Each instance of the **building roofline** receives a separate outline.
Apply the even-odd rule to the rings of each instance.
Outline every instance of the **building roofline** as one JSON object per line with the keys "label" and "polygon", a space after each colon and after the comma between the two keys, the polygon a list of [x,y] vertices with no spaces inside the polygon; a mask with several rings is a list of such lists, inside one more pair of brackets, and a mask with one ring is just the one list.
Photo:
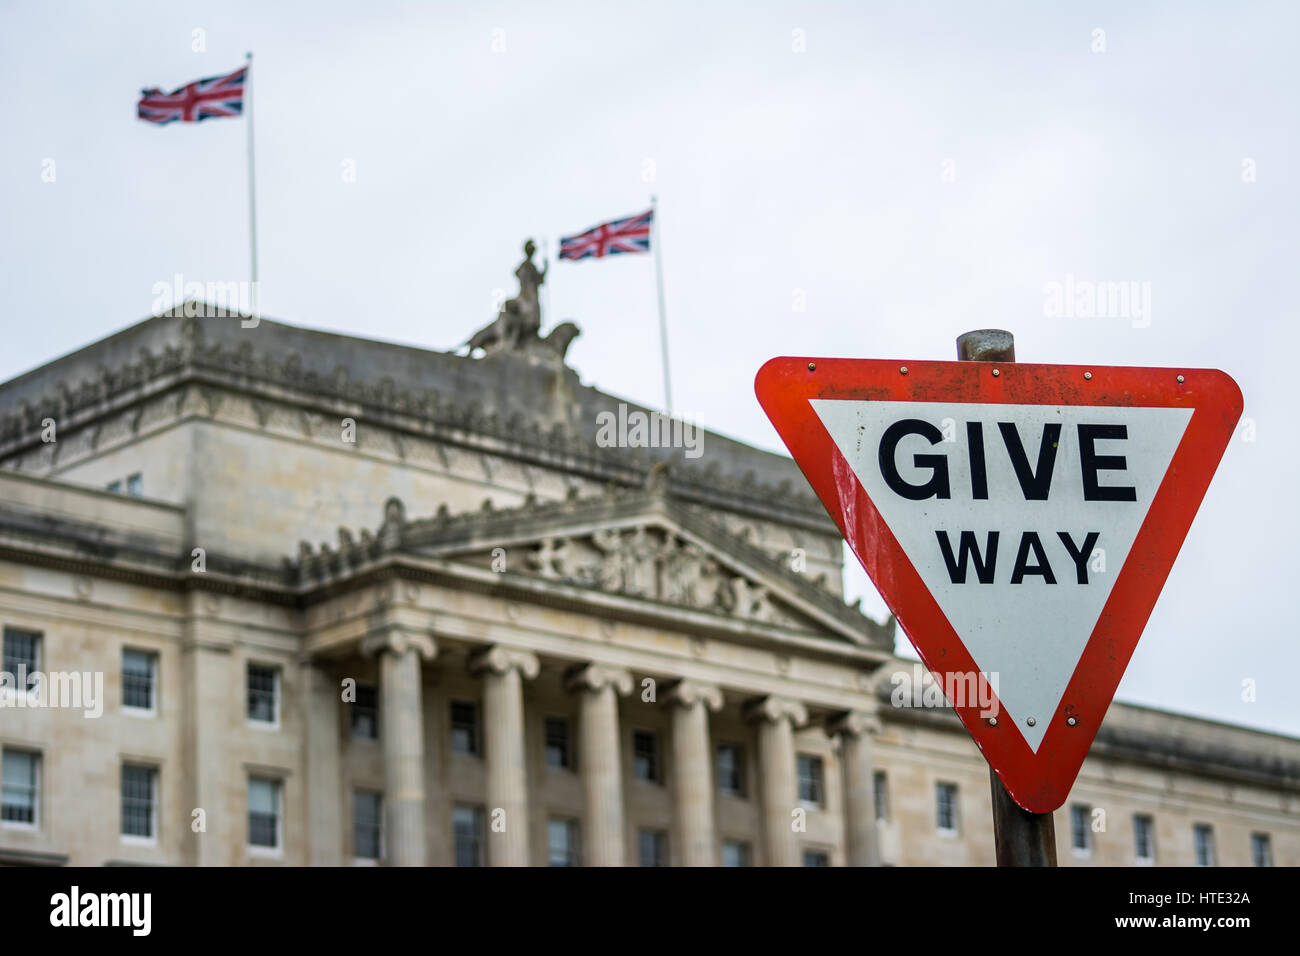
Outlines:
{"label": "building roofline", "polygon": [[[1199,723],[1218,728],[1259,736],[1271,737],[1289,744],[1300,746],[1300,733],[1293,733],[1203,716],[1188,712],[1129,701],[1117,696],[1110,706],[1170,718],[1178,721]],[[889,703],[891,690],[888,686],[888,675],[897,671],[899,665],[918,666],[926,670],[926,665],[920,660],[895,655],[877,675],[876,693],[881,702]],[[932,713],[939,711],[950,714],[954,722],[958,719],[949,707],[936,708],[912,707],[895,708],[891,706],[888,711],[926,711]]]}
{"label": "building roofline", "polygon": [[[455,443],[454,431],[505,443],[502,454],[551,457],[559,454],[580,459],[586,471],[628,484],[638,484],[653,464],[668,461],[676,465],[672,482],[702,502],[829,536],[839,534],[792,459],[701,428],[706,453],[698,465],[673,446],[603,448],[596,439],[600,414],[622,408],[652,416],[664,414],[581,384],[576,373],[559,359],[503,354],[482,359],[264,320],[254,329],[240,329],[237,317],[199,319],[170,311],[128,327],[0,385],[0,459],[26,454],[40,442],[40,424],[48,416],[77,429],[153,390],[202,379],[256,395],[263,392],[314,406],[342,402],[398,430],[432,431]],[[351,360],[349,368],[338,363],[344,353]]]}
{"label": "building roofline", "polygon": [[1144,712],[1183,721],[1202,723],[1216,728],[1232,730],[1257,736],[1265,736],[1300,745],[1300,734],[1291,734],[1284,731],[1203,716],[1179,710],[1134,702],[1120,698],[1115,698],[1111,706],[1119,706],[1128,710]]}

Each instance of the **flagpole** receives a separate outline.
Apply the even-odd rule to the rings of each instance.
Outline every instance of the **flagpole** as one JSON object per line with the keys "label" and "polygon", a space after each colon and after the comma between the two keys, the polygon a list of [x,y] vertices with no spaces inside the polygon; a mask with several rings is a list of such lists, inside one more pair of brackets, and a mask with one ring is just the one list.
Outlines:
{"label": "flagpole", "polygon": [[255,177],[253,110],[251,91],[251,69],[253,53],[246,52],[245,103],[247,118],[248,172],[251,276],[251,306],[255,317],[258,313],[258,264],[256,228]]}
{"label": "flagpole", "polygon": [[657,198],[651,195],[652,211],[652,244],[655,262],[659,320],[660,324],[661,358],[664,386],[665,407],[668,415],[672,416],[672,404],[667,335],[660,247],[661,241],[659,217],[657,211]]}

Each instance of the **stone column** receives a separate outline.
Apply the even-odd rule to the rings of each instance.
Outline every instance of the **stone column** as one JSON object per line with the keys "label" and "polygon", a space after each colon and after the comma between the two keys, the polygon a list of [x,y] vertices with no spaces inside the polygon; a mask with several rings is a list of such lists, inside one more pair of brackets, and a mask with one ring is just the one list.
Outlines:
{"label": "stone column", "polygon": [[722,692],[715,686],[689,680],[682,680],[669,689],[667,698],[672,705],[673,788],[679,835],[680,863],[685,866],[715,866],[719,862],[715,839],[714,794],[708,711],[719,712],[723,701]]}
{"label": "stone column", "polygon": [[387,826],[385,835],[388,863],[393,866],[427,866],[423,717],[420,661],[435,659],[436,647],[431,637],[393,627],[365,639],[362,644],[362,654],[380,654],[379,716],[385,779],[384,803]]}
{"label": "stone column", "polygon": [[343,825],[340,726],[341,687],[323,665],[308,658],[300,661],[302,694],[307,815],[307,864],[314,866],[340,866],[343,862]]}
{"label": "stone column", "polygon": [[[539,671],[538,658],[530,652],[511,649],[498,645],[476,654],[470,660],[470,673],[483,675],[484,684],[484,734],[488,823],[488,864],[494,866],[527,866],[529,862],[529,828],[524,715],[522,679],[536,677]],[[504,810],[504,830],[494,830],[497,810]]]}
{"label": "stone column", "polygon": [[185,830],[185,864],[196,866],[235,866],[247,841],[247,817],[244,780],[231,780],[231,742],[246,719],[245,679],[235,665],[230,642],[233,629],[222,625],[219,598],[194,590],[185,597],[184,636],[182,646],[183,782],[184,802],[182,819]]}
{"label": "stone column", "polygon": [[769,696],[750,705],[747,709],[747,717],[758,724],[760,785],[763,829],[768,866],[795,866],[799,864],[799,850],[793,827],[792,811],[798,806],[796,763],[793,734],[794,727],[807,721],[807,710],[800,702]]}
{"label": "stone column", "polygon": [[584,814],[581,846],[585,866],[625,866],[624,811],[617,696],[630,694],[634,681],[627,670],[596,664],[573,667],[566,676],[565,689],[580,695],[577,762],[584,793]]}
{"label": "stone column", "polygon": [[830,723],[827,731],[840,736],[844,783],[844,803],[847,862],[849,866],[879,866],[879,859],[874,784],[873,737],[881,731],[880,721],[875,715],[860,711],[852,711],[840,716]]}

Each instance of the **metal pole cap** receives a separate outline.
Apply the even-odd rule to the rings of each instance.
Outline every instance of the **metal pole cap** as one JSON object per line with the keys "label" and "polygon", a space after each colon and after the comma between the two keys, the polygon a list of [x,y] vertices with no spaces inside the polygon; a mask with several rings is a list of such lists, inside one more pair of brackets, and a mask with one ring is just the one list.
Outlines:
{"label": "metal pole cap", "polygon": [[962,334],[956,339],[958,359],[962,361],[984,361],[1015,362],[1014,335],[1009,331],[997,329],[979,329]]}

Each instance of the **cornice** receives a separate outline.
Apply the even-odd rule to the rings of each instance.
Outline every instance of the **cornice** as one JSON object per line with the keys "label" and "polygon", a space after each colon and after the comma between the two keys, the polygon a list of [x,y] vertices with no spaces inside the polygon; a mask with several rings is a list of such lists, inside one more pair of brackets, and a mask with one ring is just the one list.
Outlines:
{"label": "cornice", "polygon": [[683,633],[738,641],[779,651],[841,661],[851,666],[874,667],[888,658],[887,651],[830,637],[793,631],[786,628],[553,581],[516,572],[502,574],[441,558],[424,556],[405,550],[401,532],[405,515],[395,498],[385,510],[385,522],[374,534],[364,530],[358,540],[343,532],[347,547],[340,551],[311,552],[296,562],[286,557],[279,566],[250,562],[207,551],[205,572],[192,571],[190,551],[176,552],[110,528],[25,514],[0,504],[0,559],[177,592],[208,592],[303,609],[393,578],[425,582],[616,620],[672,628]]}
{"label": "cornice", "polygon": [[[1156,769],[1185,772],[1233,783],[1247,783],[1285,792],[1300,792],[1300,760],[1291,760],[1210,743],[1202,744],[1103,722],[1089,751],[1089,756]],[[877,695],[883,705],[878,712],[884,723],[897,722],[923,725],[946,731],[966,732],[951,708],[897,707],[890,705],[890,688],[886,683],[877,686]]]}
{"label": "cornice", "polygon": [[[558,423],[548,428],[517,413],[503,419],[431,388],[419,392],[397,386],[390,376],[371,381],[354,380],[342,363],[330,372],[305,367],[297,351],[280,354],[257,350],[249,340],[234,348],[205,339],[199,319],[183,320],[180,345],[164,344],[158,352],[141,347],[135,360],[111,368],[101,364],[96,375],[75,384],[60,383],[37,400],[22,400],[0,416],[0,462],[24,454],[41,443],[42,421],[56,420],[62,437],[164,391],[190,384],[235,391],[256,399],[281,401],[309,411],[364,415],[369,423],[476,451],[488,451],[526,463],[566,471],[595,481],[640,486],[656,460],[643,448],[599,448],[591,437]],[[839,534],[810,490],[787,480],[771,486],[760,483],[751,469],[735,475],[724,472],[714,460],[698,467],[683,461],[671,478],[674,493],[689,501],[787,524],[823,535]]]}

